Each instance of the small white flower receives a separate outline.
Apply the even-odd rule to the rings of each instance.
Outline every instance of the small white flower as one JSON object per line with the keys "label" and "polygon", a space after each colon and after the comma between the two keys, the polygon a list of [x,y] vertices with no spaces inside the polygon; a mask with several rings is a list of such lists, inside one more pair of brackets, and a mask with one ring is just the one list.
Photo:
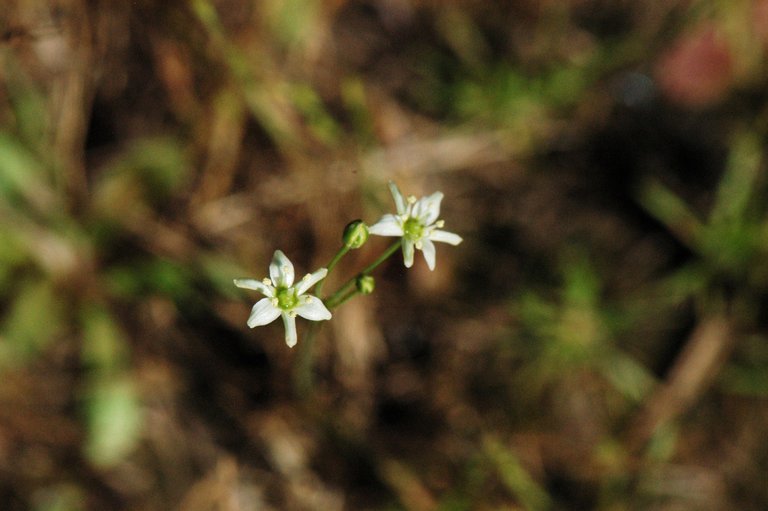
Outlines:
{"label": "small white flower", "polygon": [[294,286],[294,266],[281,250],[276,250],[269,268],[270,277],[260,281],[252,279],[235,279],[234,284],[238,287],[261,292],[265,297],[254,305],[247,323],[250,328],[268,324],[281,316],[285,326],[286,334],[285,341],[290,348],[297,344],[296,324],[295,319],[297,315],[313,321],[328,320],[333,316],[318,297],[304,293],[327,275],[327,269],[322,268],[311,274],[306,275]]}
{"label": "small white flower", "polygon": [[410,268],[413,264],[414,254],[414,249],[421,250],[430,270],[434,270],[436,254],[433,241],[448,243],[455,246],[463,241],[459,235],[439,229],[444,226],[443,220],[438,220],[443,193],[438,191],[431,195],[420,199],[410,196],[406,200],[394,182],[390,181],[389,187],[395,202],[397,214],[386,214],[375,224],[369,228],[369,232],[376,235],[402,237],[402,248],[405,266]]}

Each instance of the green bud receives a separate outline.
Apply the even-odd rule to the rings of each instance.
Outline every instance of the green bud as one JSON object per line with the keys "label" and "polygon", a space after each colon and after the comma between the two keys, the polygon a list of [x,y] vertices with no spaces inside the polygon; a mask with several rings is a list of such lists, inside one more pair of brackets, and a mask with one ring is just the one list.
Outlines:
{"label": "green bud", "polygon": [[346,247],[351,249],[355,249],[359,248],[367,241],[369,234],[368,228],[362,220],[354,220],[345,227],[343,235],[343,242]]}
{"label": "green bud", "polygon": [[356,288],[361,294],[366,295],[370,294],[374,291],[375,287],[375,281],[374,277],[367,275],[357,276],[356,283]]}

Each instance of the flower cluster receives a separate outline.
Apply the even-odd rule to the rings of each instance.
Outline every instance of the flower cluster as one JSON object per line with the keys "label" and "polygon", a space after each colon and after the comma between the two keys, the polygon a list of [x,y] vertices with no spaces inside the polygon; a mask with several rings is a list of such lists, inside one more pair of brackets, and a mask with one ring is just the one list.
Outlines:
{"label": "flower cluster", "polygon": [[[262,280],[246,279],[234,279],[236,287],[258,291],[265,296],[254,305],[247,323],[250,328],[268,324],[281,316],[286,330],[285,341],[291,348],[297,344],[296,316],[315,321],[330,320],[332,315],[329,309],[339,305],[357,293],[368,294],[374,290],[374,279],[368,274],[400,246],[402,250],[405,267],[409,268],[413,266],[415,249],[421,251],[430,270],[434,270],[436,261],[436,250],[433,242],[444,242],[455,246],[463,241],[459,235],[443,230],[444,221],[439,219],[440,207],[443,195],[440,191],[417,200],[414,196],[405,197],[391,180],[389,187],[395,203],[396,214],[386,214],[376,223],[368,227],[364,222],[357,220],[348,224],[344,231],[342,247],[327,266],[303,277],[298,283],[294,284],[294,266],[281,250],[276,250],[269,268],[269,277]],[[323,280],[347,251],[359,248],[366,242],[369,234],[401,238],[398,242],[371,265],[353,277],[335,293],[324,300],[306,292],[317,284],[318,295]]]}

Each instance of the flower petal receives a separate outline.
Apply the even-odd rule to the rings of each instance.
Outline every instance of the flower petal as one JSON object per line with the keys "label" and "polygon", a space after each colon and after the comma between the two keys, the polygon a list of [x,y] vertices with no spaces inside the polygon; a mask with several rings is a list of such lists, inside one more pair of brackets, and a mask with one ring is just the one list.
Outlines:
{"label": "flower petal", "polygon": [[428,236],[430,240],[440,242],[448,243],[455,246],[459,244],[463,241],[462,237],[454,233],[449,232],[440,230],[433,230]]}
{"label": "flower petal", "polygon": [[406,201],[404,197],[397,186],[393,181],[389,181],[388,184],[390,190],[393,197],[398,215],[402,215],[406,214],[407,209],[407,205]]}
{"label": "flower petal", "polygon": [[293,309],[301,317],[314,321],[329,320],[332,316],[331,312],[326,307],[320,299],[311,295],[305,295],[300,298],[302,302],[300,305]]}
{"label": "flower petal", "polygon": [[315,273],[305,275],[297,285],[296,288],[296,294],[301,295],[304,293],[319,281],[323,279],[327,275],[328,271],[326,268],[321,268],[314,272]]}
{"label": "flower petal", "polygon": [[372,234],[382,236],[403,236],[404,233],[401,222],[395,215],[390,214],[386,214],[375,224],[369,227],[369,233]]}
{"label": "flower petal", "polygon": [[274,288],[264,283],[264,282],[253,279],[234,279],[234,285],[240,288],[259,291],[263,294],[268,297],[274,297]]}
{"label": "flower petal", "polygon": [[295,346],[297,342],[297,338],[296,323],[295,318],[289,313],[283,311],[282,318],[284,323],[285,331],[285,340],[287,345],[291,348]]}
{"label": "flower petal", "polygon": [[436,256],[436,252],[434,244],[429,239],[423,238],[421,240],[421,249],[428,266],[431,271],[433,271],[435,267]]}
{"label": "flower petal", "polygon": [[438,219],[440,211],[440,205],[444,196],[443,193],[438,191],[427,197],[423,197],[417,201],[413,208],[412,216],[420,220],[423,225],[431,225]]}
{"label": "flower petal", "polygon": [[403,255],[404,259],[404,263],[405,267],[409,268],[413,265],[414,255],[414,244],[411,240],[403,239],[402,246]]}
{"label": "flower petal", "polygon": [[272,261],[270,265],[270,277],[275,287],[289,287],[293,284],[294,278],[294,266],[281,250],[275,250]]}
{"label": "flower petal", "polygon": [[247,323],[247,325],[251,328],[268,324],[275,320],[280,314],[280,309],[274,306],[271,298],[263,298],[254,305]]}

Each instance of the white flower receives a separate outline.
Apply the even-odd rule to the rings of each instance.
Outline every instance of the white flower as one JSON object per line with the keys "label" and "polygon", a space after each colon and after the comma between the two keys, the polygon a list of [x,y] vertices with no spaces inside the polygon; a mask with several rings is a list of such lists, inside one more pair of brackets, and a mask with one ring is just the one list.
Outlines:
{"label": "white flower", "polygon": [[305,276],[294,286],[294,266],[281,250],[276,250],[269,268],[270,277],[260,281],[252,279],[235,279],[234,284],[238,287],[261,292],[265,297],[254,305],[247,323],[250,328],[268,324],[281,316],[285,325],[287,346],[292,347],[297,343],[295,316],[299,316],[314,321],[328,320],[333,316],[318,297],[304,293],[327,275],[327,269],[323,268]]}
{"label": "white flower", "polygon": [[389,187],[395,202],[397,214],[386,214],[375,224],[369,228],[369,233],[377,235],[402,237],[402,248],[405,266],[410,268],[413,263],[415,249],[421,250],[430,270],[434,270],[436,253],[433,241],[448,243],[455,246],[464,240],[457,234],[441,230],[444,225],[444,220],[438,220],[443,193],[438,191],[429,196],[417,200],[414,196],[404,197],[394,182],[390,181]]}

